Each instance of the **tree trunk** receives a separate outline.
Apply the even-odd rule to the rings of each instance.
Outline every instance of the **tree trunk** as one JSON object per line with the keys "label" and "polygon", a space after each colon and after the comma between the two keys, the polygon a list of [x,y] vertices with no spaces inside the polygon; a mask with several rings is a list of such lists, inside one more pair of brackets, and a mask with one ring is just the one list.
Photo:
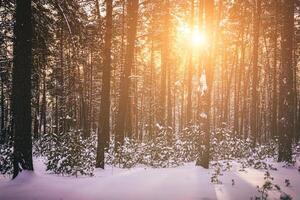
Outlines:
{"label": "tree trunk", "polygon": [[[187,125],[192,122],[192,88],[193,70],[193,49],[190,49],[189,61],[188,65],[187,76],[187,99],[186,116],[186,125]],[[195,28],[194,27],[194,0],[191,0],[191,8],[190,25],[191,29]]]}
{"label": "tree trunk", "polygon": [[40,116],[41,123],[40,121],[40,126],[43,125],[43,133],[45,136],[46,132],[46,112],[47,108],[46,95],[46,69],[44,69],[43,72],[43,91],[42,102]]}
{"label": "tree trunk", "polygon": [[115,145],[116,150],[120,145],[123,145],[124,141],[124,134],[125,120],[126,114],[128,111],[127,109],[129,93],[130,85],[130,77],[134,59],[135,46],[137,30],[137,26],[138,8],[139,0],[129,0],[128,3],[127,7],[128,11],[128,20],[127,41],[126,54],[124,68],[124,73],[121,75],[120,90],[119,107],[118,114],[116,122]]}
{"label": "tree trunk", "polygon": [[98,138],[97,152],[96,163],[96,167],[104,169],[104,152],[106,147],[107,149],[109,145],[110,129],[110,92],[111,70],[111,56],[112,34],[112,11],[113,7],[112,4],[112,0],[106,0],[106,21],[105,44],[105,48],[103,65],[102,86],[102,90],[99,121]]}
{"label": "tree trunk", "polygon": [[281,42],[282,50],[282,66],[280,76],[280,81],[279,88],[280,86],[279,109],[279,122],[278,126],[279,134],[279,152],[278,161],[292,162],[292,143],[294,124],[294,106],[293,87],[293,49],[294,27],[294,0],[284,0],[282,4],[283,8],[282,9],[283,24],[282,31],[282,38]]}
{"label": "tree trunk", "polygon": [[[213,59],[213,50],[212,45],[205,59],[205,75],[206,79],[207,89],[202,96],[203,101],[202,110],[203,114],[201,118],[203,118],[201,120],[203,125],[202,129],[204,133],[204,137],[203,140],[205,141],[198,141],[198,149],[199,147],[198,157],[196,162],[196,166],[202,166],[202,167],[207,169],[209,168],[210,156],[210,122],[211,102],[211,98],[213,82],[214,71],[212,57]],[[209,41],[213,42],[213,38],[212,36],[213,32],[214,6],[214,0],[208,0],[205,5],[206,27],[207,32]],[[203,151],[201,149],[201,143],[203,143],[205,147]]]}
{"label": "tree trunk", "polygon": [[4,86],[3,81],[1,76],[1,96],[0,103],[1,101],[0,115],[1,113],[0,118],[1,122],[0,123],[0,144],[2,144],[6,142],[6,139],[7,135],[6,137],[5,124],[5,110],[4,106],[5,108],[4,101]]}
{"label": "tree trunk", "polygon": [[277,92],[278,94],[277,78],[278,80],[277,71],[277,50],[278,32],[278,14],[279,4],[278,0],[274,0],[275,6],[275,13],[274,22],[275,30],[273,38],[273,45],[274,45],[273,49],[274,53],[273,62],[273,95],[272,114],[272,136],[275,137],[278,135],[277,132],[277,119],[278,111],[277,113],[278,107],[278,97]]}
{"label": "tree trunk", "polygon": [[261,13],[261,0],[257,0],[255,5],[254,20],[254,25],[253,29],[254,33],[253,50],[253,61],[252,82],[252,94],[251,115],[251,125],[250,123],[251,129],[251,134],[253,139],[253,143],[254,145],[257,141],[258,134],[257,133],[257,114],[258,94],[258,85],[259,87],[258,80],[259,82],[258,75],[258,58],[259,42]]}
{"label": "tree trunk", "polygon": [[163,8],[164,17],[163,21],[164,25],[163,35],[161,43],[162,43],[161,50],[161,75],[160,104],[160,117],[159,115],[160,120],[160,124],[164,126],[166,125],[166,119],[167,95],[166,90],[167,92],[167,73],[169,65],[169,33],[170,25],[169,0],[165,0],[161,3],[163,4],[162,8]]}
{"label": "tree trunk", "polygon": [[32,120],[31,113],[31,84],[32,62],[32,39],[33,35],[32,26],[32,17],[31,0],[16,0],[16,18],[14,48],[14,60],[13,73],[12,100],[13,120],[14,142],[13,165],[14,169],[13,178],[17,176],[22,169],[27,170],[33,170],[32,155],[32,142],[31,133],[32,129],[31,124]]}

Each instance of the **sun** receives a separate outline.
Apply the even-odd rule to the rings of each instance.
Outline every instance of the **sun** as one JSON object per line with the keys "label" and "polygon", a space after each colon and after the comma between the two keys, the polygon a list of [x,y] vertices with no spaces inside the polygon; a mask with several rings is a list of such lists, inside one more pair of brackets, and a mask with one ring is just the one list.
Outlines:
{"label": "sun", "polygon": [[197,29],[195,30],[193,30],[192,33],[191,41],[193,46],[196,47],[203,47],[207,45],[207,38],[205,33],[200,31]]}
{"label": "sun", "polygon": [[188,43],[190,47],[199,49],[203,49],[208,46],[208,39],[206,34],[205,31],[201,30],[196,26],[194,28],[190,28],[188,24],[187,23],[183,23],[179,26],[178,31],[179,38],[183,39],[183,40],[187,45]]}

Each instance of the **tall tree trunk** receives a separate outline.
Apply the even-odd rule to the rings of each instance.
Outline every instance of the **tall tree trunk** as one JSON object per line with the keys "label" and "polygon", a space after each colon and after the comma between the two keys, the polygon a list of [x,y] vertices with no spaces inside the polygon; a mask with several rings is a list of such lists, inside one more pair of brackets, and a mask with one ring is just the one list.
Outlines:
{"label": "tall tree trunk", "polygon": [[[245,20],[244,21],[245,15],[245,9],[243,6],[242,20],[242,24],[243,24],[242,28],[242,32],[241,51],[241,60],[239,74],[239,85],[238,89],[240,92],[241,116],[240,118],[239,131],[239,137],[241,137],[242,139],[244,132],[244,119],[245,115],[244,110],[243,104],[244,106],[244,102],[246,99],[246,91],[245,87],[246,86],[242,87],[242,82],[243,78],[246,79],[245,73],[246,69],[245,64],[245,42],[245,24],[244,26]],[[244,80],[244,85],[246,84]],[[243,98],[244,96],[244,100]]]}
{"label": "tall tree trunk", "polygon": [[106,0],[106,21],[105,44],[105,48],[103,65],[102,86],[102,90],[99,121],[98,138],[97,152],[96,163],[96,167],[104,169],[104,152],[106,147],[107,149],[109,145],[110,129],[110,92],[111,70],[111,56],[112,34],[112,12],[113,8],[112,4],[112,0]]}
{"label": "tall tree trunk", "polygon": [[36,102],[34,114],[33,127],[33,133],[34,139],[38,139],[40,136],[39,127],[40,121],[39,117],[40,109],[40,84],[39,82],[41,81],[37,81],[37,87],[36,96],[35,98]]}
{"label": "tall tree trunk", "polygon": [[161,79],[160,100],[160,121],[161,125],[166,125],[166,114],[167,96],[166,92],[167,88],[167,73],[169,65],[169,33],[170,25],[169,0],[164,0],[162,4],[163,4],[162,8],[163,8],[164,17],[163,21],[164,25],[163,35],[161,44]]}
{"label": "tall tree trunk", "polygon": [[[205,6],[205,18],[206,24],[205,22],[208,38],[209,36],[208,40],[211,41],[211,46],[209,51],[205,59],[205,71],[206,82],[207,88],[202,96],[203,102],[202,109],[203,113],[201,121],[202,121],[203,127],[204,137],[203,141],[198,141],[198,149],[199,147],[198,157],[196,163],[197,166],[202,166],[202,167],[207,169],[209,168],[210,156],[210,126],[211,126],[210,122],[211,102],[211,98],[213,82],[214,71],[213,66],[214,65],[212,60],[213,56],[213,47],[212,49],[213,43],[213,33],[214,5],[214,0],[207,0]],[[203,151],[201,149],[201,143],[203,143],[205,147]]]}
{"label": "tall tree trunk", "polygon": [[31,84],[32,62],[32,39],[33,35],[32,26],[32,15],[31,0],[16,0],[16,18],[14,48],[14,60],[13,73],[12,100],[13,120],[14,142],[13,165],[14,169],[13,178],[17,176],[22,169],[27,170],[33,170],[32,155],[32,129],[31,124],[32,120],[31,113]]}
{"label": "tall tree trunk", "polygon": [[3,81],[1,76],[1,94],[0,105],[1,103],[0,114],[1,114],[0,117],[1,122],[0,123],[0,144],[1,144],[5,143],[6,139],[7,135],[6,137],[5,124],[5,112],[4,97],[5,99],[4,94],[4,86]]}
{"label": "tall tree trunk", "polygon": [[278,94],[277,96],[278,90],[278,86],[277,82],[278,76],[277,77],[278,72],[277,71],[277,54],[278,28],[278,24],[279,10],[279,4],[278,0],[274,0],[275,7],[275,11],[274,22],[275,29],[273,37],[273,46],[274,44],[273,51],[274,51],[273,64],[273,95],[272,114],[272,136],[275,137],[279,134],[277,134],[277,129],[278,105]]}
{"label": "tall tree trunk", "polygon": [[258,94],[258,85],[259,87],[258,80],[259,82],[258,75],[258,60],[259,42],[260,30],[261,10],[261,0],[256,0],[255,6],[254,19],[254,25],[253,29],[254,33],[253,46],[253,60],[252,81],[252,94],[251,115],[251,125],[250,123],[251,128],[251,132],[254,145],[257,141],[258,135],[257,130],[258,132],[257,125],[257,115]]}
{"label": "tall tree trunk", "polygon": [[93,75],[94,71],[93,64],[94,66],[93,59],[93,49],[91,46],[90,51],[90,73],[89,80],[90,78],[89,89],[89,114],[88,112],[89,118],[88,127],[89,135],[89,137],[91,133],[93,129],[93,127],[92,126],[94,122],[93,108],[93,92],[94,88],[93,81]]}
{"label": "tall tree trunk", "polygon": [[[189,61],[188,65],[187,83],[187,95],[186,120],[186,124],[187,126],[190,122],[191,124],[192,116],[192,88],[193,70],[193,49],[190,49]],[[194,25],[194,0],[191,0],[191,8],[190,25],[190,26],[193,31]]]}
{"label": "tall tree trunk", "polygon": [[298,108],[297,123],[297,128],[296,139],[298,143],[300,139],[300,100],[299,100],[298,104]]}
{"label": "tall tree trunk", "polygon": [[125,120],[126,114],[128,111],[127,109],[129,93],[130,85],[130,77],[134,59],[135,46],[137,30],[137,24],[138,10],[139,0],[129,0],[128,3],[127,7],[128,11],[128,23],[127,38],[126,57],[125,55],[124,73],[121,75],[120,90],[119,107],[117,119],[116,124],[115,146],[116,150],[120,145],[123,145],[124,141],[124,134]]}
{"label": "tall tree trunk", "polygon": [[154,42],[152,37],[151,39],[151,43],[150,68],[150,82],[149,80],[150,85],[149,98],[150,98],[149,103],[149,118],[148,122],[149,130],[149,138],[150,140],[153,139],[154,135],[154,126],[153,128],[154,120],[154,104],[155,100],[154,97],[155,93],[154,89],[155,85],[155,76],[154,55]]}
{"label": "tall tree trunk", "polygon": [[236,44],[236,58],[234,73],[234,105],[233,103],[234,109],[234,124],[233,133],[236,137],[238,135],[238,131],[239,117],[239,82],[239,68],[241,67],[239,63],[239,58],[238,54],[239,54],[238,44]]}
{"label": "tall tree trunk", "polygon": [[294,124],[294,108],[293,83],[293,49],[294,27],[294,0],[284,0],[282,4],[283,8],[282,9],[283,24],[282,31],[282,38],[281,42],[282,48],[282,66],[280,76],[280,81],[279,88],[280,86],[279,109],[279,122],[278,126],[279,134],[279,153],[278,160],[281,161],[292,162],[292,143]]}
{"label": "tall tree trunk", "polygon": [[45,136],[46,132],[46,112],[47,108],[46,95],[46,69],[44,69],[43,72],[43,90],[42,95],[43,93],[42,100],[40,116],[41,122],[40,121],[40,126],[43,125],[43,133]]}

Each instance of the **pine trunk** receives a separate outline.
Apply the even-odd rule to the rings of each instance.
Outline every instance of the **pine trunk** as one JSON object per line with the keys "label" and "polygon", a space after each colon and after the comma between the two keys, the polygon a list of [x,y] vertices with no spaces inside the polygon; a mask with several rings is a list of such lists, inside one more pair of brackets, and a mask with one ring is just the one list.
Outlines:
{"label": "pine trunk", "polygon": [[112,0],[106,0],[106,22],[105,43],[105,47],[103,67],[102,84],[102,90],[99,121],[98,137],[97,154],[96,163],[96,167],[100,167],[100,168],[104,169],[104,152],[106,147],[107,149],[109,145],[110,129],[110,92],[111,70],[111,56],[112,34],[112,12],[113,8],[112,4]]}
{"label": "pine trunk", "polygon": [[17,176],[21,170],[33,170],[32,155],[32,129],[31,124],[32,120],[31,111],[31,84],[32,62],[32,17],[31,0],[16,0],[16,19],[14,47],[14,55],[13,78],[12,99],[13,119],[14,143],[13,164],[14,170],[13,179]]}
{"label": "pine trunk", "polygon": [[133,66],[134,60],[135,45],[136,39],[137,30],[137,26],[138,8],[139,0],[130,0],[127,5],[128,13],[128,19],[127,42],[126,53],[124,67],[124,72],[121,76],[120,89],[119,108],[116,122],[115,145],[116,150],[120,145],[123,145],[124,141],[125,132],[124,131],[125,123],[125,119],[127,115],[128,109],[129,92],[130,86],[130,77]]}

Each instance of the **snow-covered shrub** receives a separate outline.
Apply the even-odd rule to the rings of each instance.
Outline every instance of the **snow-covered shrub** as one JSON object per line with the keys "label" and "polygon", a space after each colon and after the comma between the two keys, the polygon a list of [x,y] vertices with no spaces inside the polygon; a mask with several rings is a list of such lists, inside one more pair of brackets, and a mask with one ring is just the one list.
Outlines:
{"label": "snow-covered shrub", "polygon": [[4,175],[7,174],[9,175],[13,173],[13,166],[12,162],[13,156],[13,148],[11,142],[4,144],[0,144],[0,173]]}
{"label": "snow-covered shrub", "polygon": [[110,140],[109,147],[110,148],[106,149],[105,154],[105,164],[111,165],[115,165],[114,162],[116,160],[115,157],[114,140],[114,137],[111,137]]}
{"label": "snow-covered shrub", "polygon": [[79,175],[85,175],[92,176],[93,174],[95,163],[95,153],[96,155],[95,143],[96,139],[95,136],[85,139],[80,131],[70,131],[65,133],[55,134],[49,134],[44,136],[43,141],[47,143],[41,150],[41,154],[47,158],[46,164],[47,168],[47,171],[51,171],[57,174],[78,176]]}
{"label": "snow-covered shrub", "polygon": [[212,133],[211,142],[211,148],[213,159],[214,160],[230,160],[244,158],[248,157],[248,153],[251,152],[251,141],[248,139],[245,140],[237,137],[234,137],[230,129],[224,128],[220,128],[215,130],[216,131]]}
{"label": "snow-covered shrub", "polygon": [[42,157],[47,155],[48,151],[52,150],[51,149],[51,146],[53,141],[52,140],[54,136],[48,134],[44,135],[43,135],[39,138],[33,141],[33,155],[37,157],[43,156]]}
{"label": "snow-covered shrub", "polygon": [[130,168],[140,164],[148,166],[157,168],[162,167],[172,167],[177,166],[182,164],[183,159],[184,155],[182,149],[182,143],[180,140],[176,140],[173,134],[170,129],[166,129],[162,128],[154,139],[150,140],[145,143],[140,142],[133,139],[125,138],[123,145],[116,150],[114,146],[114,141],[112,138],[110,142],[110,147],[107,151],[105,156],[106,164],[112,165],[123,168]]}
{"label": "snow-covered shrub", "polygon": [[181,165],[183,160],[183,156],[182,146],[182,142],[176,139],[171,129],[166,128],[162,128],[154,139],[150,141],[146,144],[144,148],[145,152],[143,158],[143,164],[153,167],[173,167]]}
{"label": "snow-covered shrub", "polygon": [[211,183],[216,184],[222,184],[222,182],[219,177],[224,175],[222,173],[221,171],[224,171],[222,170],[223,166],[223,163],[219,162],[214,162],[213,164],[212,162],[213,171],[211,175]]}
{"label": "snow-covered shrub", "polygon": [[293,155],[293,160],[297,161],[298,159],[300,162],[300,140],[298,143],[294,145],[293,150],[294,150]]}
{"label": "snow-covered shrub", "polygon": [[198,148],[197,147],[197,140],[198,142],[200,135],[201,137],[201,131],[199,127],[200,126],[188,126],[187,128],[183,129],[179,136],[179,140],[177,140],[177,143],[181,143],[180,146],[181,153],[181,157],[182,157],[184,162],[190,162],[196,160]]}
{"label": "snow-covered shrub", "polygon": [[[115,151],[110,151],[112,154],[113,155],[109,157],[112,158],[114,158],[109,161],[109,163],[117,166],[123,168],[131,168],[139,164],[142,158],[143,151],[142,146],[142,144],[140,144],[133,139],[125,138],[124,140],[124,144],[121,146]],[[113,146],[112,146],[113,148],[115,147]]]}
{"label": "snow-covered shrub", "polygon": [[[133,139],[125,138],[123,145],[116,150],[114,146],[114,137],[111,138],[109,148],[105,152],[105,163],[111,165],[123,168],[131,168],[139,164],[157,168],[162,167],[173,167],[178,166],[185,162],[191,162],[196,160],[199,155],[201,156],[201,149],[205,147],[200,141],[204,141],[204,134],[201,130],[200,126],[189,126],[180,133],[175,134],[173,130],[167,127],[159,127],[157,135],[153,139],[143,142],[138,141]],[[78,173],[83,174],[90,175],[94,166],[96,143],[95,135],[88,139],[84,139],[79,131],[71,131],[67,133],[58,135],[50,134],[42,137],[35,145],[35,155],[41,155],[48,159],[47,165],[48,169],[56,173],[77,175]],[[235,160],[242,164],[243,168],[252,167],[259,169],[266,169],[277,170],[263,161],[265,158],[276,158],[277,152],[277,142],[271,140],[268,144],[254,146],[251,140],[237,137],[227,128],[223,127],[218,129],[211,133],[211,161],[230,161]]]}
{"label": "snow-covered shrub", "polygon": [[256,196],[255,199],[258,200],[267,200],[269,195],[269,192],[272,191],[276,191],[280,193],[280,200],[292,200],[292,197],[286,193],[281,190],[280,186],[273,183],[274,178],[271,175],[269,171],[266,171],[264,175],[264,179],[265,181],[263,185],[261,186],[257,186],[257,189],[260,194],[260,196]]}
{"label": "snow-covered shrub", "polygon": [[[106,151],[105,156],[105,163],[111,165],[123,168],[131,168],[139,164],[154,167],[171,167],[178,166],[185,162],[191,162],[196,160],[199,155],[201,156],[201,151],[205,146],[200,142],[204,140],[204,134],[200,126],[191,125],[186,128],[180,133],[175,134],[173,130],[167,127],[159,127],[158,132],[154,138],[145,142],[141,142],[133,139],[125,138],[123,145],[116,150],[114,146],[114,137],[111,138],[109,147]],[[43,136],[35,145],[35,155],[39,155],[47,157],[49,161],[47,162],[48,169],[56,173],[76,175],[80,170],[73,166],[83,166],[83,168],[93,168],[92,162],[95,156],[96,140],[95,136],[87,140],[84,140],[81,133],[75,131],[56,136],[55,134]],[[250,139],[236,138],[228,128],[223,127],[218,129],[211,133],[211,157],[212,161],[228,161],[235,160],[241,163],[244,168],[251,167],[266,169],[277,170],[263,161],[265,159],[270,157],[274,158],[277,154],[277,141],[271,141],[266,144],[253,147],[253,143]],[[88,162],[80,163],[83,159],[88,159]],[[70,155],[77,155],[78,162],[76,162],[75,157]],[[83,152],[90,155],[84,157]],[[89,172],[82,172],[82,174],[89,174]]]}
{"label": "snow-covered shrub", "polygon": [[275,158],[276,160],[278,146],[276,140],[271,140],[267,143],[259,145],[253,145],[253,141],[249,138],[245,139],[234,136],[230,130],[226,128],[219,128],[221,129],[216,129],[216,131],[212,133],[211,142],[211,149],[213,160],[237,160],[246,159],[249,165],[255,165],[259,162],[268,158]]}

